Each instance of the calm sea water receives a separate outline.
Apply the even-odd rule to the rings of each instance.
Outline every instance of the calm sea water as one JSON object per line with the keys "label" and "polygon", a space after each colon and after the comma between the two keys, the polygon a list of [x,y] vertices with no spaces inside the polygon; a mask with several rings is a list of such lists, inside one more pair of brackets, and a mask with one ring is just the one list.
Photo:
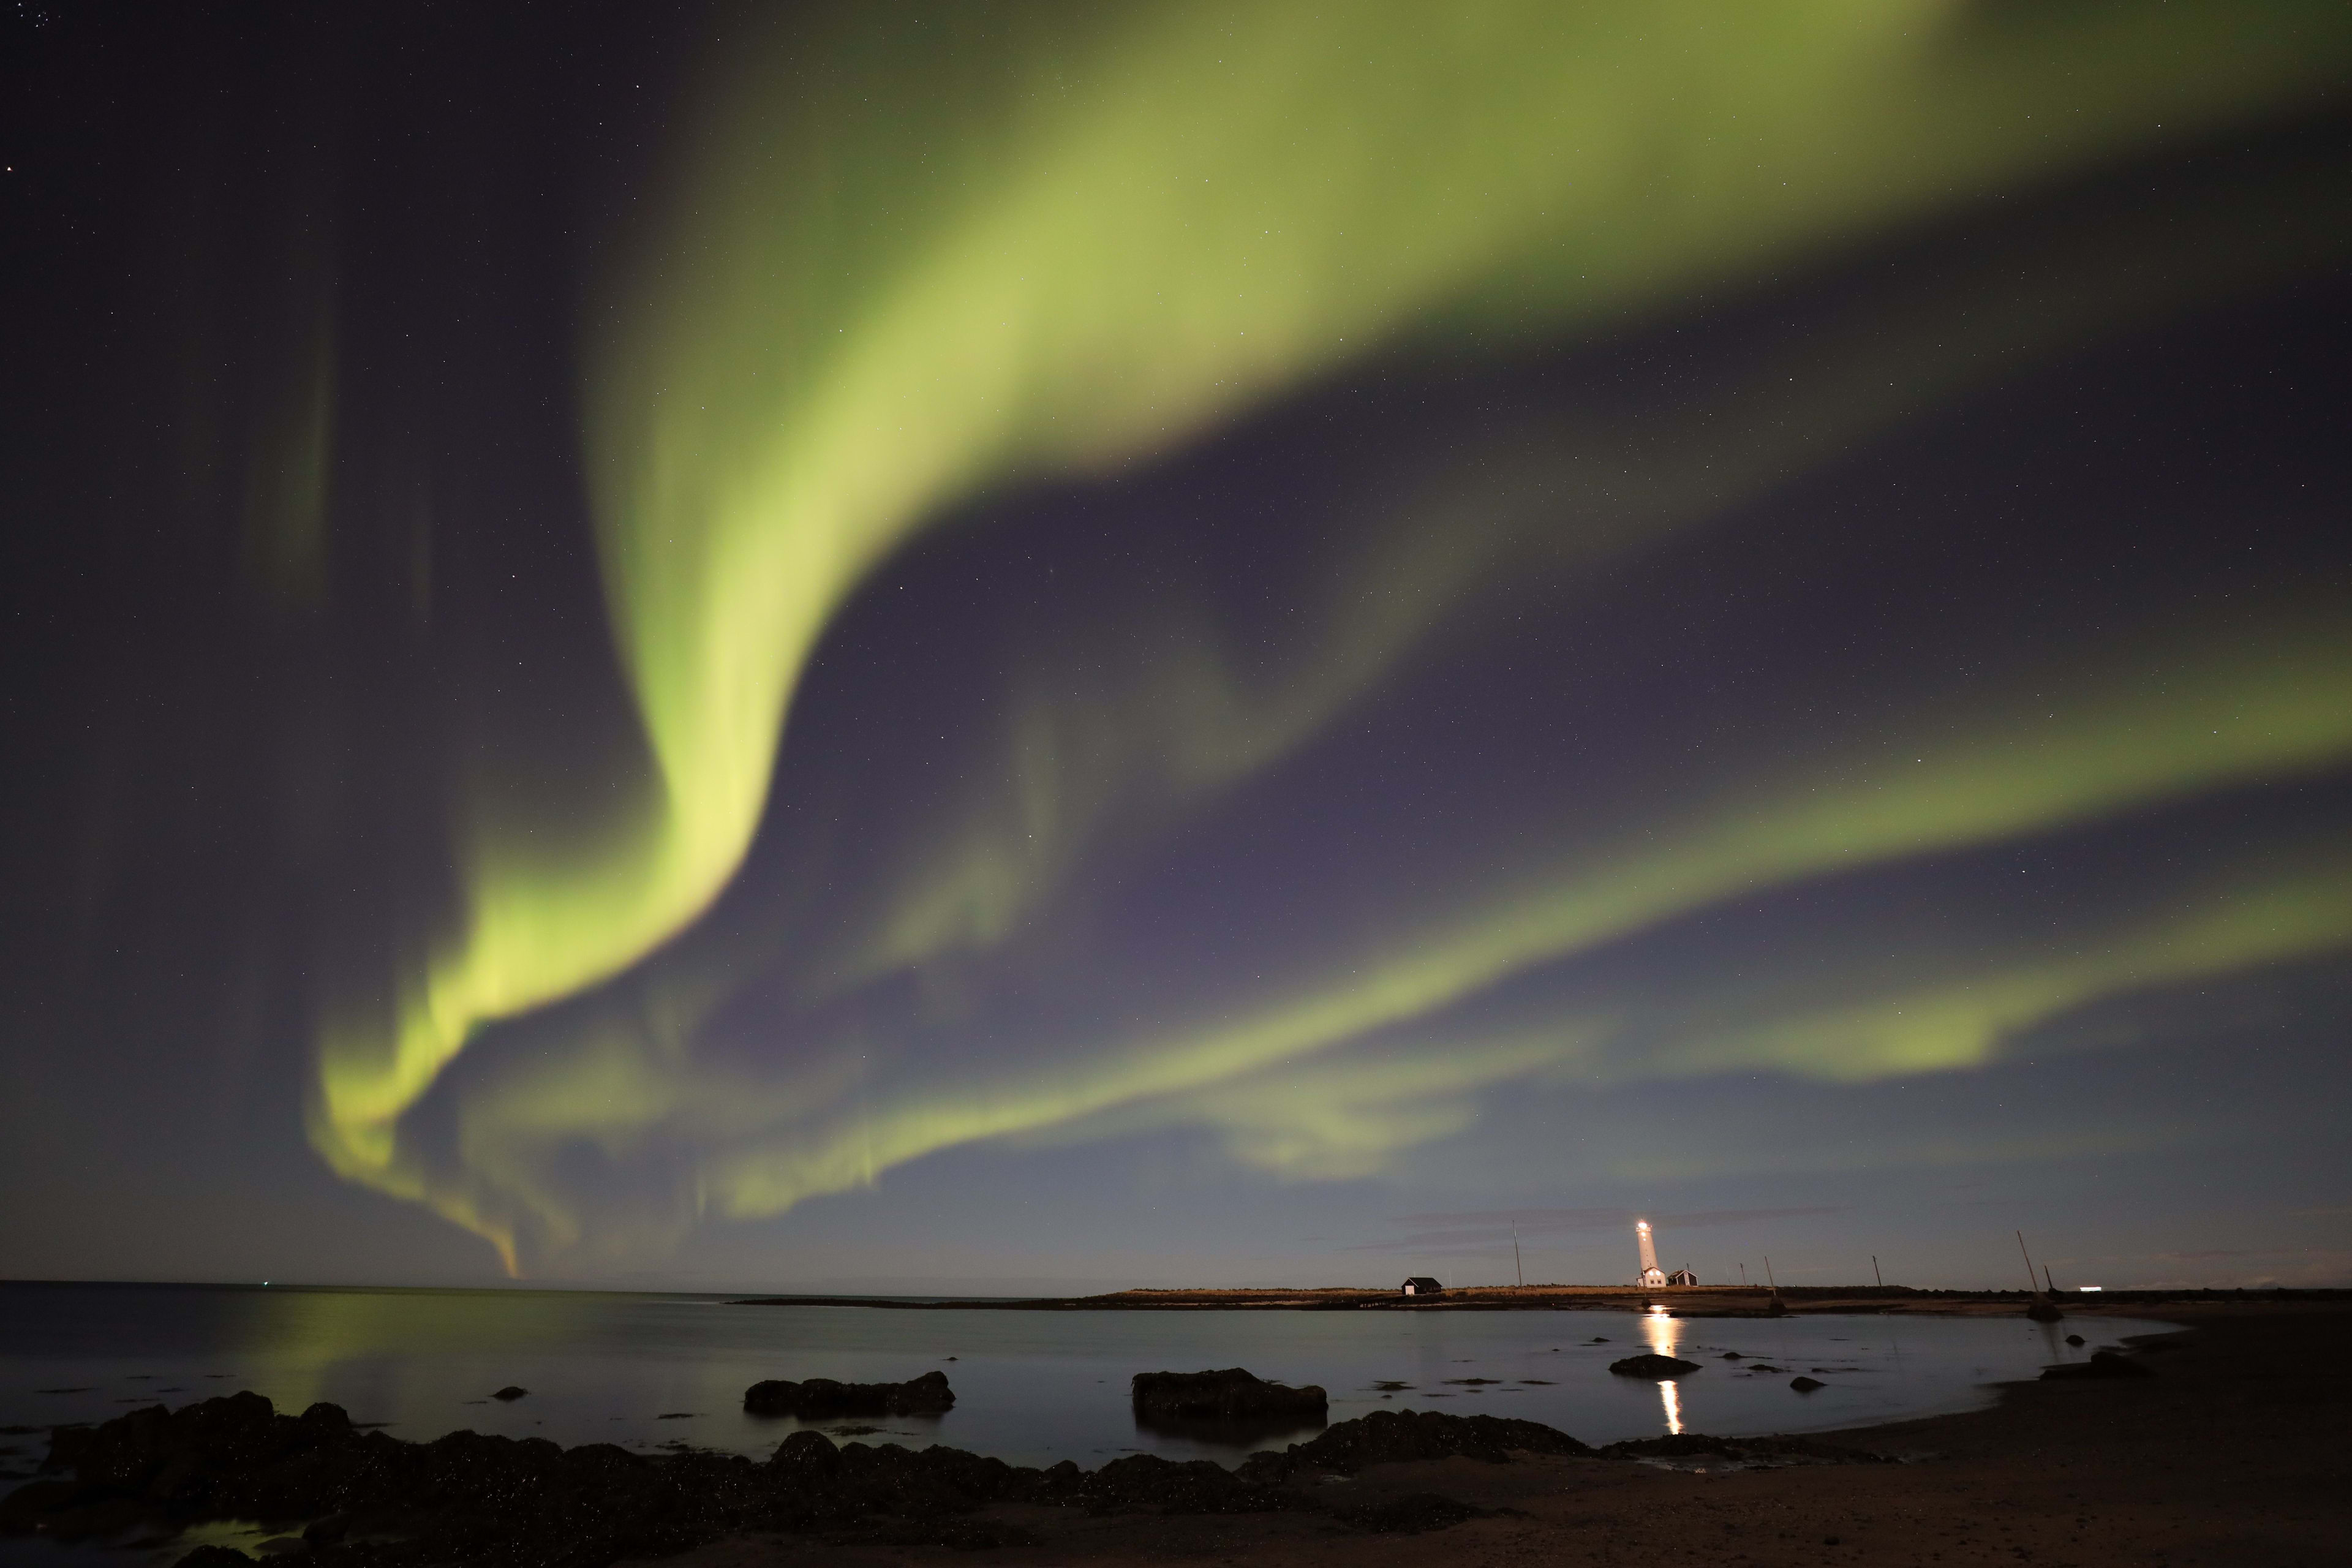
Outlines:
{"label": "calm sea water", "polygon": [[[587,1293],[0,1284],[0,1427],[39,1428],[253,1388],[289,1413],[323,1399],[404,1439],[427,1440],[456,1429],[654,1449],[670,1442],[762,1456],[803,1422],[743,1415],[742,1391],[762,1378],[896,1381],[942,1369],[959,1397],[947,1415],[805,1423],[845,1440],[950,1445],[1029,1465],[1071,1458],[1087,1467],[1137,1450],[1233,1463],[1253,1449],[1311,1436],[1313,1430],[1159,1431],[1137,1424],[1127,1387],[1135,1372],[1243,1366],[1265,1378],[1326,1387],[1334,1422],[1380,1408],[1413,1407],[1524,1416],[1594,1443],[1685,1430],[1731,1436],[1820,1430],[1971,1408],[1991,1398],[1986,1386],[2167,1325],[2105,1317],[2042,1326],[2016,1319],[1896,1319],[1871,1316],[1720,1321],[1598,1312],[1011,1311],[733,1306],[716,1297]],[[1704,1368],[1670,1384],[1615,1376],[1607,1363],[1647,1350],[1683,1356]],[[0,1471],[28,1473],[46,1447],[42,1433],[0,1434]],[[1801,1372],[1828,1385],[1801,1395],[1787,1385]],[[509,1405],[488,1397],[508,1384],[530,1391]]]}

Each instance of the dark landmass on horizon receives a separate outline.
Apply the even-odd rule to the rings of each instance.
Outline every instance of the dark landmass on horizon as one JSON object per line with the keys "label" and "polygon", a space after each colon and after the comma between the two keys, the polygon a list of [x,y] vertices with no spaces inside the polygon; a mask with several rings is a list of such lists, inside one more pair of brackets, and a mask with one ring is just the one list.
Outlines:
{"label": "dark landmass on horizon", "polygon": [[[1928,1289],[1897,1286],[1668,1287],[1540,1286],[1451,1288],[1440,1296],[1406,1298],[1394,1291],[1361,1288],[1134,1289],[1081,1297],[1003,1298],[912,1298],[843,1295],[759,1295],[732,1299],[730,1305],[862,1307],[880,1310],[1582,1310],[1642,1311],[1657,1305],[1683,1317],[1770,1317],[1775,1296],[1787,1314],[1890,1313],[1984,1315],[2022,1310],[2045,1293],[2011,1290]],[[2088,1312],[2180,1303],[2274,1301],[2352,1303],[2352,1289],[2280,1289],[2059,1290],[2050,1296],[2062,1310]]]}

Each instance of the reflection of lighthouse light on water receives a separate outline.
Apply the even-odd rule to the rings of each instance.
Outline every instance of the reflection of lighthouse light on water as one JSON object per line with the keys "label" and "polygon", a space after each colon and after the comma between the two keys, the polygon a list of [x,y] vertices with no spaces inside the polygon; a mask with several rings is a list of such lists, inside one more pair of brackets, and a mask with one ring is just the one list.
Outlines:
{"label": "reflection of lighthouse light on water", "polygon": [[[1653,1307],[1641,1320],[1643,1333],[1653,1353],[1672,1358],[1675,1355],[1679,1334],[1679,1323],[1662,1308]],[[1679,1436],[1684,1429],[1679,1405],[1678,1385],[1673,1378],[1658,1380],[1666,1430],[1669,1435]]]}

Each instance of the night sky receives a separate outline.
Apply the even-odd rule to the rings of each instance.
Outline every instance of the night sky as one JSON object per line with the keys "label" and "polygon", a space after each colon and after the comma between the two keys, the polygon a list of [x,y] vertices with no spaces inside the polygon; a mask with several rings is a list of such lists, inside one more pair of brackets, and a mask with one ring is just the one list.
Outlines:
{"label": "night sky", "polygon": [[2017,1229],[2064,1285],[2352,1284],[2352,26],[2341,1],[1751,0],[855,5],[48,5],[0,21],[0,1277],[976,1290],[1509,1279],[1515,1225],[1531,1280],[1622,1281],[1643,1214],[1668,1268],[1833,1283],[2018,1286]]}

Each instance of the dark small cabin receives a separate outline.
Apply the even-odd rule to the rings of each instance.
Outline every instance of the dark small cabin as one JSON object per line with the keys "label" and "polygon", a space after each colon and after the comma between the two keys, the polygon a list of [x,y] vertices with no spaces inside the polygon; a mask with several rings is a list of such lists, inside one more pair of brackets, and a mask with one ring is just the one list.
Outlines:
{"label": "dark small cabin", "polygon": [[1696,1286],[1699,1282],[1695,1273],[1686,1269],[1679,1269],[1667,1275],[1666,1283],[1670,1286]]}
{"label": "dark small cabin", "polygon": [[1406,1279],[1402,1287],[1401,1295],[1407,1297],[1426,1297],[1442,1295],[1443,1289],[1439,1281],[1432,1277],[1416,1276]]}

